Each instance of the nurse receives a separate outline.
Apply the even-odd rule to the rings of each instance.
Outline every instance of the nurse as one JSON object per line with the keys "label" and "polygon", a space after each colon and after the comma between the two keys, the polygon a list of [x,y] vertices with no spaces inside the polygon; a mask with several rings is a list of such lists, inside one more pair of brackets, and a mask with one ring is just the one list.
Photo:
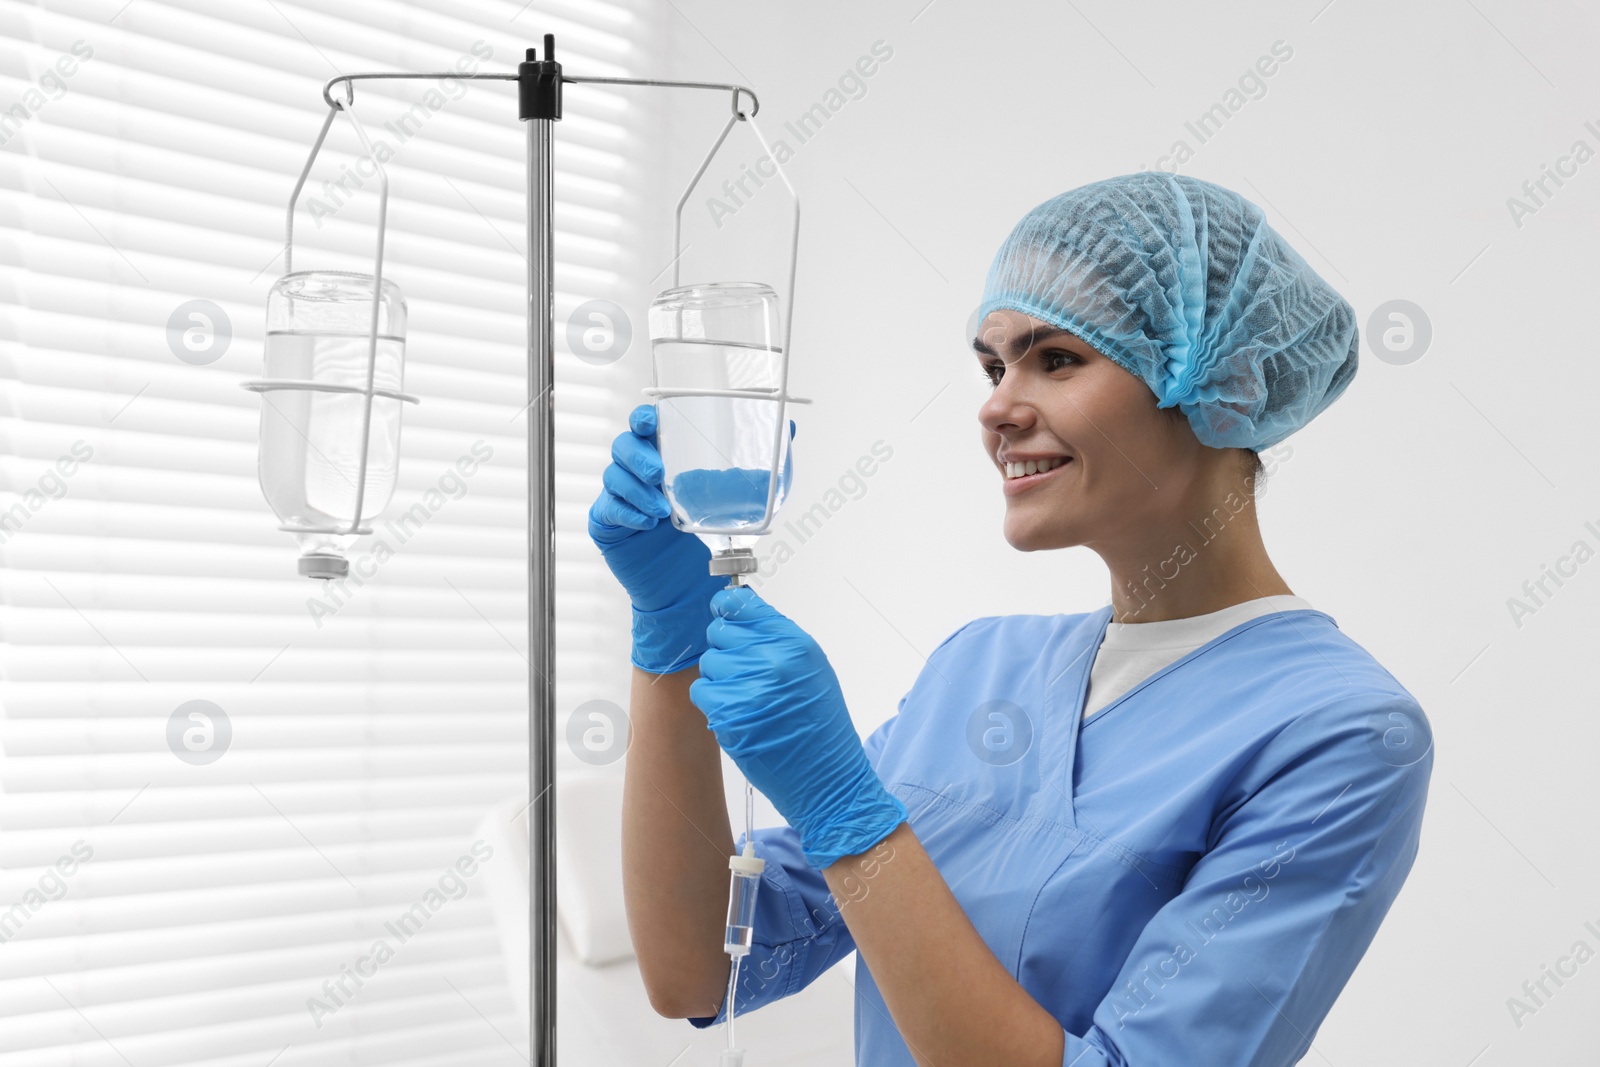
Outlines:
{"label": "nurse", "polygon": [[666,520],[653,408],[640,406],[616,443],[588,529],[633,601],[633,736],[626,769],[623,844],[629,926],[653,1008],[702,1028],[725,1019],[729,960],[720,950],[732,837],[720,774],[719,745],[790,824],[756,831],[754,848],[766,861],[752,948],[734,993],[740,1014],[797,993],[854,949],[856,1062],[876,1067],[988,1065],[1292,1065],[1304,1055],[1402,886],[1415,858],[1433,754],[1427,721],[1415,698],[1325,613],[1293,593],[1264,550],[1254,504],[1262,453],[1314,418],[1346,389],[1358,364],[1355,314],[1242,196],[1201,179],[1144,172],[1084,185],[1030,210],[1003,244],[988,272],[974,359],[993,390],[976,414],[1006,507],[1004,537],[1021,552],[1085,546],[1102,557],[1111,575],[1110,603],[1091,612],[977,618],[945,637],[886,724],[861,742],[826,654],[806,632],[751,591],[707,576],[705,545]]}

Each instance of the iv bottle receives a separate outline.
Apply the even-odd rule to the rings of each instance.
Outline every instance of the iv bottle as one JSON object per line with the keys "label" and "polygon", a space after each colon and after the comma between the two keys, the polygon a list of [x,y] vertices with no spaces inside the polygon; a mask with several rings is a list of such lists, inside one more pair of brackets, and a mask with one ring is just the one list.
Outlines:
{"label": "iv bottle", "polygon": [[396,486],[400,440],[406,305],[398,287],[383,279],[379,301],[373,388],[387,394],[372,396],[364,493],[356,516],[362,426],[365,412],[373,290],[373,275],[338,271],[304,271],[285,275],[274,284],[268,298],[264,351],[265,381],[251,384],[262,393],[258,471],[261,488],[283,528],[295,533],[301,548],[300,573],[315,578],[340,578],[348,573],[347,553],[357,537],[341,532],[357,521],[360,532],[388,506]]}
{"label": "iv bottle", "polygon": [[[675,527],[700,535],[716,555],[724,555],[764,532],[787,496],[792,469],[787,428],[779,434],[785,371],[778,300],[771,287],[759,282],[731,282],[690,285],[666,290],[653,300],[648,316],[656,380],[657,438],[665,469],[663,483]],[[754,395],[717,395],[732,390]]]}

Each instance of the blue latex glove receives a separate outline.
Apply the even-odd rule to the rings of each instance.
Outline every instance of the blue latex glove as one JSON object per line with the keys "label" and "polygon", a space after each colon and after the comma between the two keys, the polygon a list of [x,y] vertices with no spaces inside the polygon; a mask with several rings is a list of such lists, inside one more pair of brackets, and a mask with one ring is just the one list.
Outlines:
{"label": "blue latex glove", "polygon": [[835,673],[816,640],[745,586],[721,590],[710,599],[715,619],[708,628],[709,649],[700,659],[700,677],[690,685],[689,698],[704,714],[719,743],[755,787],[769,799],[799,835],[806,862],[820,870],[844,857],[868,851],[908,818],[904,804],[888,792],[870,764],[848,712]]}
{"label": "blue latex glove", "polygon": [[654,405],[640,404],[629,416],[630,429],[613,440],[612,461],[602,473],[603,490],[589,511],[587,531],[632,603],[632,662],[645,671],[661,674],[684,670],[695,664],[706,648],[706,630],[712,619],[709,603],[714,593],[726,585],[727,578],[709,574],[710,551],[699,537],[676,528],[670,521],[670,508],[662,487],[664,466],[656,444],[657,415]]}

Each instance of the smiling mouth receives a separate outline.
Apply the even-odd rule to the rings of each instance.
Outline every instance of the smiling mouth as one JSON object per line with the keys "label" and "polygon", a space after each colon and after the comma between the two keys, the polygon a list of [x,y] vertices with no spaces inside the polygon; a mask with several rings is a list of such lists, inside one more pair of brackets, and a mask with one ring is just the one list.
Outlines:
{"label": "smiling mouth", "polygon": [[1008,462],[1003,465],[1003,474],[1006,480],[1013,480],[1033,475],[1037,473],[1045,473],[1070,461],[1070,457],[1061,456],[1036,461],[1032,460],[1023,462]]}
{"label": "smiling mouth", "polygon": [[1053,461],[1054,465],[1042,470],[1037,470],[1033,473],[1011,474],[1020,466],[1024,471],[1027,465],[1008,464],[1002,484],[1003,492],[1007,495],[1023,492],[1054,477],[1073,462],[1070,457],[1061,457]]}

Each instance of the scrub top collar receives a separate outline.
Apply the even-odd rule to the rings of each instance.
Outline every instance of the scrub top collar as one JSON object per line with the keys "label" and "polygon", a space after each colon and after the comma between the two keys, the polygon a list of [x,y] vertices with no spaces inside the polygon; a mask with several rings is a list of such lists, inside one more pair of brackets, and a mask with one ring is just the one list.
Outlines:
{"label": "scrub top collar", "polygon": [[1076,789],[1079,732],[1108,717],[1133,700],[1149,686],[1251,629],[1278,620],[1299,626],[1312,617],[1322,618],[1337,628],[1337,621],[1324,612],[1311,608],[1272,612],[1247,619],[1150,675],[1087,718],[1083,715],[1093,658],[1100,646],[1113,614],[1112,606],[1107,603],[1092,613],[1087,625],[1072,628],[1073,637],[1056,648],[1051,679],[1046,685],[1046,695],[1058,699],[1070,699],[1070,706],[1061,710],[1061,722],[1065,729],[1061,739],[1061,750],[1050,755],[1063,768],[1061,781],[1071,819],[1076,823]]}

